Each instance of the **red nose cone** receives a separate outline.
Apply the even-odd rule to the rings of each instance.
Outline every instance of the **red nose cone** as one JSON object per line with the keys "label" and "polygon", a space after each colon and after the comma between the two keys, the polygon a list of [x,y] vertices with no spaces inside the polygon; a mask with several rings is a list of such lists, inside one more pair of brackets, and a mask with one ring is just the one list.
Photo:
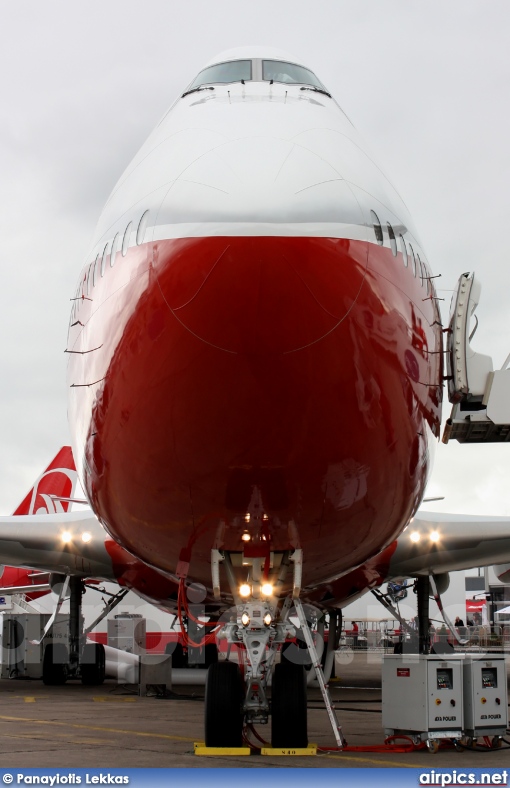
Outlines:
{"label": "red nose cone", "polygon": [[155,270],[163,296],[174,317],[194,335],[209,344],[228,352],[238,354],[283,354],[298,350],[318,341],[335,329],[345,318],[358,296],[365,272],[366,262],[358,244],[354,256],[350,241],[323,238],[237,237],[215,237],[206,239],[182,239],[160,243],[155,256]]}

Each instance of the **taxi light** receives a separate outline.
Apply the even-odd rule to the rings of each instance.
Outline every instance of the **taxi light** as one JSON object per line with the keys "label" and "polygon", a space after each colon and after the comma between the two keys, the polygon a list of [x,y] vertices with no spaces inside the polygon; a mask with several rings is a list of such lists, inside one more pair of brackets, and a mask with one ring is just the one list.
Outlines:
{"label": "taxi light", "polygon": [[410,536],[411,541],[415,543],[419,542],[420,538],[420,534],[417,532],[415,531],[411,533]]}
{"label": "taxi light", "polygon": [[61,536],[62,542],[64,542],[66,544],[70,543],[72,540],[72,536],[70,532],[66,531],[64,532],[63,532]]}
{"label": "taxi light", "polygon": [[81,537],[83,542],[86,543],[90,542],[91,540],[91,534],[88,532],[83,532]]}
{"label": "taxi light", "polygon": [[241,617],[241,621],[243,625],[244,626],[248,626],[250,622],[250,618],[247,612],[244,612]]}
{"label": "taxi light", "polygon": [[430,540],[435,543],[439,541],[439,533],[436,531],[434,531],[430,533]]}
{"label": "taxi light", "polygon": [[245,522],[249,523],[250,521],[250,515],[248,512],[245,516]]}
{"label": "taxi light", "polygon": [[266,626],[270,626],[270,625],[272,622],[272,617],[270,613],[268,611],[264,617],[263,621]]}
{"label": "taxi light", "polygon": [[246,597],[250,596],[251,592],[251,588],[250,585],[246,584],[242,584],[239,589],[239,592],[242,597]]}
{"label": "taxi light", "polygon": [[251,540],[251,535],[248,533],[243,533],[241,538],[242,538],[243,541],[247,542]]}
{"label": "taxi light", "polygon": [[273,585],[269,583],[264,583],[261,588],[262,594],[265,596],[271,596],[273,593]]}

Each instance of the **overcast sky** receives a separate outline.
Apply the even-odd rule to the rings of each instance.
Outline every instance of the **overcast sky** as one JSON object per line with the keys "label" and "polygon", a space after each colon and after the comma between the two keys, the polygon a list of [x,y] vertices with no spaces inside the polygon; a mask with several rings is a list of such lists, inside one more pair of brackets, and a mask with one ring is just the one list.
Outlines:
{"label": "overcast sky", "polygon": [[[66,414],[65,347],[71,296],[98,216],[116,180],[174,97],[216,52],[233,46],[266,44],[294,52],[316,71],[365,138],[410,208],[434,273],[442,273],[438,286],[447,312],[452,289],[461,272],[475,270],[483,284],[476,349],[491,354],[499,367],[509,351],[510,251],[506,235],[510,211],[510,59],[508,52],[510,5],[507,0],[426,0],[321,0],[317,3],[290,0],[193,0],[185,4],[163,0],[92,0],[70,3],[66,0],[2,0],[2,45],[0,53],[0,514],[10,513],[57,449],[69,440]],[[447,496],[435,509],[510,515],[510,446],[470,446],[439,445],[429,493]]]}

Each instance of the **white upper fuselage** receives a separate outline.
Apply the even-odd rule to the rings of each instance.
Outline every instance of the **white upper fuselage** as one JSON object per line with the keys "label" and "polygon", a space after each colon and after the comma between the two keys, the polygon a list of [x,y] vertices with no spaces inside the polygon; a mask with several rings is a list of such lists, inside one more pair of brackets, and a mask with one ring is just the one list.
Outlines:
{"label": "white upper fuselage", "polygon": [[101,215],[88,263],[92,262],[117,232],[123,234],[129,221],[133,222],[131,244],[136,242],[137,221],[146,210],[150,211],[145,241],[205,235],[298,235],[337,237],[376,243],[370,212],[375,210],[384,228],[390,221],[398,239],[400,233],[424,256],[407,210],[395,189],[371,157],[355,128],[334,99],[303,85],[264,81],[247,81],[215,85],[178,99],[167,112],[119,179]]}

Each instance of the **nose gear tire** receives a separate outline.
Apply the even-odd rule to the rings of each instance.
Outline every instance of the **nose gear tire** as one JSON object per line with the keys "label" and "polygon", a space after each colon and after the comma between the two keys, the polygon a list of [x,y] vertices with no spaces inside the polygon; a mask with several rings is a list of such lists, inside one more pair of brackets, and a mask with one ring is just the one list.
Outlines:
{"label": "nose gear tire", "polygon": [[205,746],[210,747],[241,747],[243,719],[242,707],[243,695],[243,686],[239,669],[236,663],[228,662],[216,662],[209,666],[207,677],[205,696]]}
{"label": "nose gear tire", "polygon": [[307,703],[305,671],[302,665],[296,665],[285,660],[275,667],[272,684],[272,734],[271,739],[273,748],[304,748],[308,746],[307,725]]}

